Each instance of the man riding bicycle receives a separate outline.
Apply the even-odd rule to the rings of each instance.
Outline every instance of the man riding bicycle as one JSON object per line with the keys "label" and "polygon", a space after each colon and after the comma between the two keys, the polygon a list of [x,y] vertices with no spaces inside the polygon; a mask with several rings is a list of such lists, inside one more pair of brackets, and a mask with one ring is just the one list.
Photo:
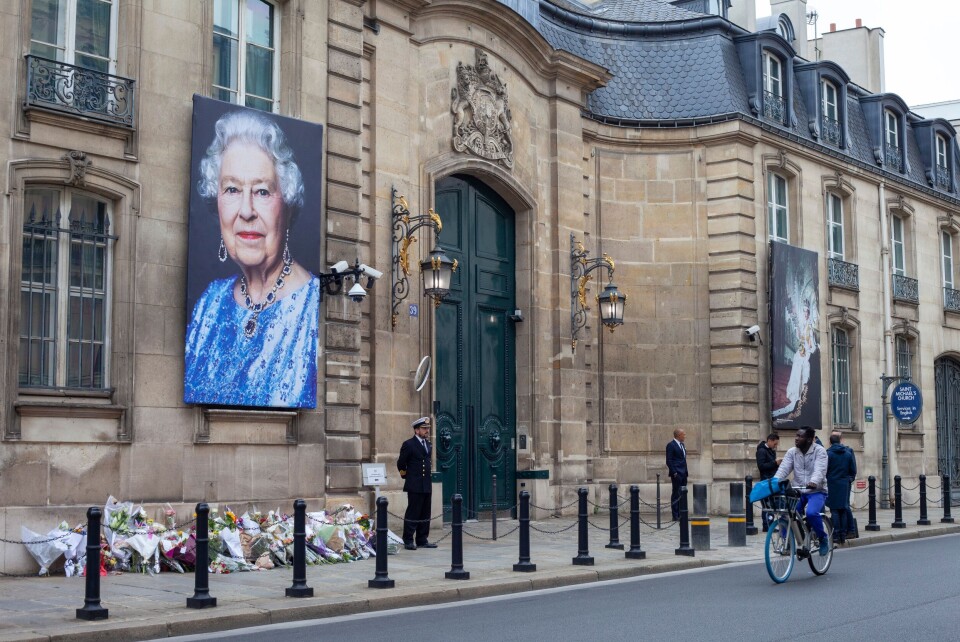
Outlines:
{"label": "man riding bicycle", "polygon": [[806,426],[797,430],[794,447],[788,450],[774,477],[778,481],[784,480],[793,472],[795,486],[805,486],[800,501],[800,509],[804,510],[808,522],[819,538],[819,555],[828,555],[830,543],[824,528],[821,514],[827,495],[826,475],[828,467],[828,457],[825,449],[815,442],[815,431],[812,427]]}

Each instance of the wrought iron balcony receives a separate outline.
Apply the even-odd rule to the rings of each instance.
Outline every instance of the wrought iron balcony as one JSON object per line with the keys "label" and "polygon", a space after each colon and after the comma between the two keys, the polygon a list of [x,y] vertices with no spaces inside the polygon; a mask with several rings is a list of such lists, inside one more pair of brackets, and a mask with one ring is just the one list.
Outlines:
{"label": "wrought iron balcony", "polygon": [[936,187],[942,190],[949,191],[950,187],[951,187],[950,174],[948,167],[937,165],[935,178],[936,182]]}
{"label": "wrought iron balcony", "polygon": [[918,280],[900,275],[893,275],[893,296],[894,300],[917,304],[919,301],[919,295]]}
{"label": "wrought iron balcony", "polygon": [[106,73],[32,55],[27,55],[27,86],[26,107],[54,110],[132,128],[134,127],[134,80],[111,75]]}
{"label": "wrought iron balcony", "polygon": [[823,116],[822,121],[822,128],[823,140],[828,143],[835,146],[840,146],[841,134],[840,125],[838,120]]}
{"label": "wrought iron balcony", "polygon": [[763,107],[765,117],[781,123],[785,123],[785,105],[784,98],[768,91],[764,91],[763,96]]}
{"label": "wrought iron balcony", "polygon": [[944,287],[944,309],[953,312],[960,312],[960,290],[951,289],[951,288]]}
{"label": "wrought iron balcony", "polygon": [[836,286],[853,290],[859,291],[859,269],[857,264],[852,264],[836,258],[828,258],[828,284],[831,286]]}
{"label": "wrought iron balcony", "polygon": [[886,142],[885,147],[885,164],[890,168],[899,172],[902,171],[902,156],[901,149],[897,146]]}

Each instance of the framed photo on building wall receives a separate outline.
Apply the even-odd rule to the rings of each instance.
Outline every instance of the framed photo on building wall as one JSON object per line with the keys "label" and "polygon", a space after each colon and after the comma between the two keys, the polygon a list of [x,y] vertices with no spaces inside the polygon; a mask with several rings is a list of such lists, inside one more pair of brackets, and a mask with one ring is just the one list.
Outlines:
{"label": "framed photo on building wall", "polygon": [[819,317],[818,253],[771,240],[770,247],[771,392],[772,426],[778,429],[798,428],[804,426],[820,427],[821,419],[821,395]]}
{"label": "framed photo on building wall", "polygon": [[194,95],[190,182],[184,390],[185,403],[241,407],[316,408],[318,331],[320,298],[319,261],[321,210],[322,126]]}

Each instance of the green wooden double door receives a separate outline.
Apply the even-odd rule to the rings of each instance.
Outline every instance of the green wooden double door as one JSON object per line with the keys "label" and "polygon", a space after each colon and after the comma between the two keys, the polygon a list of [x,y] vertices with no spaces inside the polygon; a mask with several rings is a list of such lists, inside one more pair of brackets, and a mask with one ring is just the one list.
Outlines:
{"label": "green wooden double door", "polygon": [[435,400],[437,469],[443,476],[443,505],[449,508],[454,493],[462,494],[465,518],[474,518],[493,507],[493,478],[496,474],[496,495],[498,510],[515,505],[516,443],[516,412],[515,321],[510,320],[516,308],[515,283],[515,223],[513,210],[494,192],[473,177],[455,175],[436,183],[436,209],[444,223],[439,242],[449,257],[458,262],[450,293],[436,311],[436,396]]}

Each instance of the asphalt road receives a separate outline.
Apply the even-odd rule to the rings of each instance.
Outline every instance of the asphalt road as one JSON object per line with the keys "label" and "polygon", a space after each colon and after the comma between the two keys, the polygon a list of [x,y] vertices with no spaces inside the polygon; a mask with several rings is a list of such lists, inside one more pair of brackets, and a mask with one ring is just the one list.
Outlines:
{"label": "asphalt road", "polygon": [[426,604],[399,610],[178,638],[174,640],[268,640],[278,642],[332,639],[342,642],[357,640],[414,640],[418,642],[516,640],[528,641],[701,639],[714,641],[737,640],[842,640],[846,642],[892,640],[960,640],[960,534],[839,550],[827,575],[815,577],[804,560],[798,562],[789,581],[778,586],[771,582],[762,563],[746,563],[441,605],[433,608]]}

